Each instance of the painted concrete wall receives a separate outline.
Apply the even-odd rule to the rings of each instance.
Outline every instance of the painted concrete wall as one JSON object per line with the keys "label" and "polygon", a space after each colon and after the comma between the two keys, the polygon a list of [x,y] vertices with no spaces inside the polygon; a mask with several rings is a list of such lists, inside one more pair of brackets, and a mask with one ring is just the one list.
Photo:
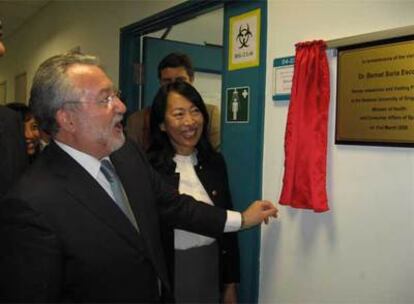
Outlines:
{"label": "painted concrete wall", "polygon": [[[414,280],[414,178],[414,151],[408,148],[393,148],[334,145],[335,99],[335,57],[331,61],[332,89],[330,111],[328,153],[328,195],[331,211],[321,214],[281,206],[280,219],[262,229],[260,290],[259,303],[414,303],[414,289],[411,284]],[[274,58],[293,55],[295,42],[317,39],[329,40],[405,26],[413,25],[414,2],[401,0],[389,1],[338,1],[326,0],[312,1],[298,0],[294,1],[268,0],[268,42],[267,79],[263,187],[263,197],[278,201],[282,185],[284,153],[283,147],[287,110],[287,104],[277,104],[272,101],[272,66]]]}

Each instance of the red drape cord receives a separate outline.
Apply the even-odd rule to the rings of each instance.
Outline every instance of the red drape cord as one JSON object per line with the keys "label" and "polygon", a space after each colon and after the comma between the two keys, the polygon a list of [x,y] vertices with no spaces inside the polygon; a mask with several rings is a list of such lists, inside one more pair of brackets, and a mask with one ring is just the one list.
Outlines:
{"label": "red drape cord", "polygon": [[293,81],[285,134],[285,167],[282,190],[279,202],[283,205],[288,205],[295,208],[312,209],[316,212],[323,212],[329,210],[326,191],[326,168],[327,134],[328,115],[330,94],[329,81],[329,71],[326,53],[326,43],[322,41],[314,41],[296,44],[296,51]]}

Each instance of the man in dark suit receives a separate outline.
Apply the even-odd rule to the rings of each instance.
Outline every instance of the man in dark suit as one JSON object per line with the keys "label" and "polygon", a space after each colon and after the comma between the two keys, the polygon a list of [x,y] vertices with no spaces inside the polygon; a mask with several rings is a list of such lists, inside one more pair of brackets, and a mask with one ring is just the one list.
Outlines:
{"label": "man in dark suit", "polygon": [[23,172],[27,164],[27,160],[22,123],[17,113],[6,107],[0,105],[0,199],[8,191],[17,180]]}
{"label": "man in dark suit", "polygon": [[[3,106],[0,106],[0,198],[7,192],[16,181],[23,171],[27,163],[27,159],[22,124],[17,113]],[[1,40],[2,36],[2,24],[0,19],[0,57],[2,57],[6,50]]]}
{"label": "man in dark suit", "polygon": [[166,221],[180,228],[215,237],[221,233],[249,228],[277,215],[277,210],[269,201],[256,201],[243,213],[228,211],[197,202],[191,197],[179,194],[164,183],[151,167],[141,149],[131,142],[125,142],[121,121],[126,110],[124,105],[119,99],[111,81],[97,62],[95,57],[78,54],[66,54],[52,57],[41,65],[34,78],[29,102],[43,130],[52,135],[53,140],[24,175],[17,185],[0,204],[0,238],[2,246],[0,252],[0,301],[49,302],[159,302],[159,284],[169,287],[159,230],[161,221]]}

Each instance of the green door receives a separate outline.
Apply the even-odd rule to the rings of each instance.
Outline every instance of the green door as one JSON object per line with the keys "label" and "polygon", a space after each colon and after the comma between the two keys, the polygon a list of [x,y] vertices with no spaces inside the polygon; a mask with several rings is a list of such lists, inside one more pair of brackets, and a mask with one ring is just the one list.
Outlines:
{"label": "green door", "polygon": [[[224,27],[224,59],[222,99],[223,103],[222,109],[226,109],[227,118],[222,116],[222,139],[221,150],[225,157],[229,171],[231,192],[235,206],[238,210],[244,210],[253,201],[262,197],[262,170],[265,98],[266,52],[266,26],[267,22],[266,11],[266,1],[244,1],[238,3],[226,5],[224,13],[225,18]],[[229,41],[230,18],[238,16],[260,9],[260,37],[258,55],[259,61],[257,66],[237,69],[238,70],[229,70],[229,51],[232,45],[235,45],[236,41]],[[239,291],[240,302],[253,303],[257,302],[259,285],[260,233],[260,228],[255,228],[250,230],[239,233],[241,264],[241,281]],[[237,91],[239,106],[234,107],[235,103],[228,98],[234,98]],[[233,116],[236,108],[238,111],[237,116]],[[244,29],[245,24],[239,28]],[[247,44],[250,42],[242,41]]]}

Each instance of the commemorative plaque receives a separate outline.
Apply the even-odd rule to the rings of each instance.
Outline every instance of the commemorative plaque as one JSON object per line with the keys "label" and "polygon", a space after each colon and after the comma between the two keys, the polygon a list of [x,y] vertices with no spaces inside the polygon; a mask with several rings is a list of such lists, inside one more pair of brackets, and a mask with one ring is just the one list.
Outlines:
{"label": "commemorative plaque", "polygon": [[336,143],[343,144],[357,144],[403,146],[414,146],[414,36],[338,49],[337,105],[336,130]]}

